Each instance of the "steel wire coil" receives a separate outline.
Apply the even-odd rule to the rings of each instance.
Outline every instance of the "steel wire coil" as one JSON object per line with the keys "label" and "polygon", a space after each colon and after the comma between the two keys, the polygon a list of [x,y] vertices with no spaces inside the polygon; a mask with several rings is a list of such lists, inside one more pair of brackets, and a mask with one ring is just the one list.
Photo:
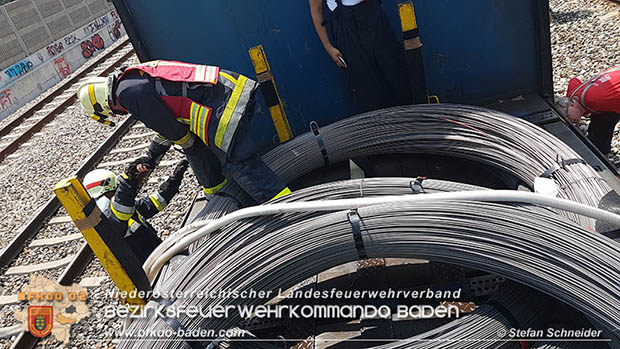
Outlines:
{"label": "steel wire coil", "polygon": [[[451,105],[434,106],[416,106],[393,108],[360,115],[320,128],[320,135],[330,161],[335,162],[359,156],[392,153],[434,153],[460,157],[491,165],[517,177],[532,189],[535,178],[554,166],[560,161],[579,157],[576,153],[547,132],[533,125],[502,113],[482,108]],[[322,166],[324,161],[316,136],[308,132],[270,152],[262,158],[287,182]],[[558,196],[594,206],[611,190],[589,165],[582,164],[572,164],[555,172],[552,177],[559,185]],[[217,218],[236,209],[239,203],[244,205],[250,202],[249,198],[235,183],[231,183],[222,190],[229,197],[215,197],[205,210],[204,218]],[[570,218],[588,227],[594,227],[592,220],[566,214]],[[185,268],[185,272],[193,272]]]}
{"label": "steel wire coil", "polygon": [[[388,344],[372,347],[376,349],[404,349],[409,348],[424,349],[428,348],[437,349],[458,347],[460,349],[517,348],[516,341],[521,341],[522,337],[513,337],[514,330],[542,328],[549,323],[551,317],[546,313],[544,304],[555,301],[546,295],[512,282],[506,282],[499,292],[489,299],[488,304],[483,304],[471,313],[438,327],[418,335],[409,338],[398,340]],[[533,336],[526,342],[533,343],[533,347],[543,349],[580,348],[607,348],[606,344],[601,341],[574,342],[541,340]],[[226,336],[215,341],[217,348],[254,348],[257,343],[241,342]],[[578,325],[588,326],[587,322]],[[564,315],[575,315],[565,312]],[[267,343],[257,342],[263,345]]]}
{"label": "steel wire coil", "polygon": [[608,348],[605,344],[601,342],[589,341],[578,341],[562,340],[564,341],[556,340],[557,341],[550,340],[545,341],[541,341],[535,342],[533,346],[530,347],[533,349],[593,349]]}
{"label": "steel wire coil", "polygon": [[[325,162],[319,143],[323,143],[325,152],[330,162],[337,162],[353,158],[377,154],[414,153],[439,154],[462,158],[494,167],[515,176],[532,189],[536,177],[557,166],[563,160],[582,159],[575,151],[546,131],[528,122],[494,110],[472,106],[442,104],[438,105],[415,105],[378,110],[345,119],[318,129],[318,137],[311,131],[277,147],[263,156],[263,160],[287,183],[323,166]],[[601,198],[612,191],[611,187],[600,177],[592,167],[584,163],[575,163],[558,169],[551,176],[557,183],[559,197],[598,207]],[[237,208],[239,204],[246,205],[251,203],[251,199],[235,182],[229,182],[221,191],[227,195],[210,201],[203,218],[216,218]],[[584,226],[594,229],[596,224],[592,219],[578,216],[570,213],[561,213]]]}
{"label": "steel wire coil", "polygon": [[[618,247],[615,242],[578,226],[545,209],[531,207],[456,201],[447,207],[445,203],[417,205],[413,204],[373,206],[359,209],[364,225],[364,239],[369,257],[419,257],[474,267],[503,275],[529,285],[558,298],[582,311],[604,328],[612,329],[618,326],[619,314],[605,314],[605,310],[617,309],[619,305]],[[280,215],[276,217],[260,217],[233,224],[207,242],[205,246],[188,258],[183,269],[190,277],[180,277],[181,273],[164,282],[164,290],[193,290],[227,288],[237,289],[250,288],[268,290],[287,287],[333,266],[358,259],[351,234],[346,211],[320,216],[310,213]],[[229,328],[239,320],[235,317],[226,319],[196,320],[180,319],[188,329],[205,328]],[[247,303],[260,304],[261,300],[201,299],[175,299],[173,304],[196,305],[205,308],[215,304]],[[164,322],[151,318],[146,321],[138,321],[134,326],[154,329],[167,327]]]}

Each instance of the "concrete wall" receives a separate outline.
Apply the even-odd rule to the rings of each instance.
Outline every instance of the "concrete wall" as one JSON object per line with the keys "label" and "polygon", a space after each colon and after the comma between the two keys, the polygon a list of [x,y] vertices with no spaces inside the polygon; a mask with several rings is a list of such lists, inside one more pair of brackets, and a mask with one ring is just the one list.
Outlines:
{"label": "concrete wall", "polygon": [[120,20],[111,4],[105,0],[19,0],[0,7],[0,121],[57,83],[126,34]]}

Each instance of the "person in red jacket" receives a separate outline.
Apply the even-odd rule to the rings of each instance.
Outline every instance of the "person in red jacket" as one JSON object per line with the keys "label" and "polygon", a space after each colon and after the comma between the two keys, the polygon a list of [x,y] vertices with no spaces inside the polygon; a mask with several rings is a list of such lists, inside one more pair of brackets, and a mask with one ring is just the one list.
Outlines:
{"label": "person in red jacket", "polygon": [[611,149],[611,143],[613,136],[615,126],[620,120],[620,66],[608,69],[588,80],[583,82],[576,78],[571,79],[568,86],[566,97],[559,100],[557,104],[561,113],[573,122],[578,122],[582,116],[590,114],[591,120],[588,130],[588,137],[597,147],[604,154],[608,154]]}

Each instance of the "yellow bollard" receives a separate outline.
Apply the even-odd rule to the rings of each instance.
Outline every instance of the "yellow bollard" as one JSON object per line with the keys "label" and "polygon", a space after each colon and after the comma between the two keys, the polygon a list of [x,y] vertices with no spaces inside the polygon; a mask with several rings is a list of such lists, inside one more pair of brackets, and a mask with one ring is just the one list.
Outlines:
{"label": "yellow bollard", "polygon": [[59,201],[65,208],[77,227],[81,232],[90,247],[105,269],[119,290],[122,300],[131,305],[140,306],[145,304],[151,289],[149,282],[138,260],[123,239],[125,231],[114,225],[104,216],[79,180],[75,176],[61,181],[53,189]]}

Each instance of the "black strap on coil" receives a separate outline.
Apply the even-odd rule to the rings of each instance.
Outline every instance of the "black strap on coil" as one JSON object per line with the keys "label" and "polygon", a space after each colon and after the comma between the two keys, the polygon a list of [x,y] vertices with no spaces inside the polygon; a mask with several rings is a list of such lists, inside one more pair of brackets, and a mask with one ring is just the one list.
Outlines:
{"label": "black strap on coil", "polygon": [[354,240],[357,253],[360,259],[368,259],[365,249],[361,233],[361,218],[356,210],[351,210],[348,214],[348,219],[350,224],[351,224]]}
{"label": "black strap on coil", "polygon": [[508,322],[512,327],[513,328],[517,329],[521,329],[521,326],[519,322],[513,314],[505,307],[500,303],[494,300],[490,300],[485,303],[490,306],[491,306],[497,310]]}
{"label": "black strap on coil", "polygon": [[418,194],[423,193],[425,192],[423,187],[422,182],[428,178],[426,177],[417,177],[415,180],[415,181],[410,182],[411,188],[414,194]]}
{"label": "black strap on coil", "polygon": [[[170,318],[164,315],[163,319],[166,323],[174,332],[178,333],[180,328],[184,333],[188,333],[187,329],[176,319]],[[153,297],[151,300],[163,306],[164,311],[169,306],[173,304],[170,300],[164,298],[158,297],[160,298]],[[194,349],[205,349],[198,341],[194,341],[189,338],[183,337],[184,342],[189,346]]]}
{"label": "black strap on coil", "polygon": [[330,163],[327,151],[326,151],[324,142],[320,134],[318,125],[315,121],[311,121],[310,124],[310,128],[314,135],[316,139],[322,155],[323,159],[325,165],[328,165]]}
{"label": "black strap on coil", "polygon": [[561,169],[565,169],[565,167],[570,165],[577,164],[588,164],[583,159],[579,158],[574,158],[572,159],[562,160],[556,159],[556,163],[550,168],[543,173],[540,177],[547,178],[551,178],[552,175],[556,172]]}

